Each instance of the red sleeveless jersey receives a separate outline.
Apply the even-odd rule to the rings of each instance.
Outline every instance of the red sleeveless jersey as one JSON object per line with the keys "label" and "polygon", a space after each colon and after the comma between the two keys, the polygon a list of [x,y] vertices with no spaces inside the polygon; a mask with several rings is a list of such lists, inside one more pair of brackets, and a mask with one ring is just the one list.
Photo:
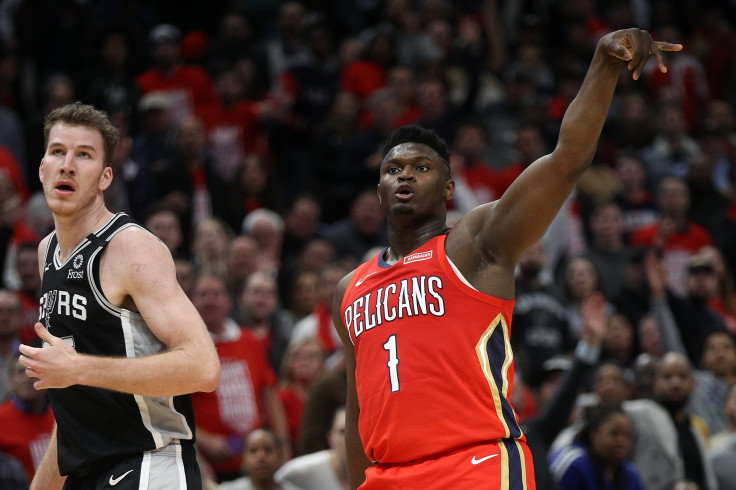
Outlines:
{"label": "red sleeveless jersey", "polygon": [[368,458],[383,464],[401,463],[438,455],[471,445],[504,438],[524,439],[515,413],[509,402],[514,378],[513,359],[509,336],[514,300],[504,300],[481,293],[464,282],[454,270],[445,253],[445,234],[432,239],[399,262],[390,266],[378,256],[357,268],[345,293],[341,308],[342,319],[354,346],[356,361],[355,378],[360,409],[359,432]]}

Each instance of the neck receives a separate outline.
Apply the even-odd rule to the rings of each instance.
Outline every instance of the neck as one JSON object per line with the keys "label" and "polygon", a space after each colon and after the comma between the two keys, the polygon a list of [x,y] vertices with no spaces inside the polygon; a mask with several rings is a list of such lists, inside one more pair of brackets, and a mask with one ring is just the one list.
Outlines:
{"label": "neck", "polygon": [[82,239],[111,219],[113,215],[104,205],[104,201],[100,200],[98,203],[91,207],[82,215],[70,215],[66,216],[54,215],[54,220],[57,238],[59,245],[62,259],[65,259],[79,243]]}
{"label": "neck", "polygon": [[443,215],[443,219],[431,219],[418,226],[414,226],[400,223],[393,219],[389,221],[389,228],[388,232],[389,240],[389,248],[384,259],[390,264],[397,262],[423,244],[435,237],[443,233],[446,229],[445,219]]}

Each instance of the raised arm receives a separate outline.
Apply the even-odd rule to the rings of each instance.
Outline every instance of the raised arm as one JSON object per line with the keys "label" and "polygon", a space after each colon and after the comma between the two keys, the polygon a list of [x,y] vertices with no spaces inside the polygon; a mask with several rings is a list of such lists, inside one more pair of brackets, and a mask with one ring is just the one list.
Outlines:
{"label": "raised arm", "polygon": [[652,40],[648,32],[637,29],[625,29],[608,34],[599,41],[590,66],[579,92],[568,108],[562,122],[558,142],[554,151],[531,164],[514,182],[500,200],[475,208],[454,229],[472,238],[464,250],[452,250],[451,246],[462,247],[469,240],[458,240],[459,244],[451,244],[448,237],[448,249],[453,259],[466,253],[478,256],[483,260],[511,268],[527,248],[540,239],[594,156],[598,139],[608,112],[622,63],[626,62],[635,79],[639,78],[650,55],[654,56],[662,72],[666,71],[661,51],[679,51],[681,46]]}
{"label": "raised arm", "polygon": [[645,257],[645,270],[650,292],[650,313],[656,321],[660,338],[660,346],[664,352],[674,351],[688,356],[674,316],[669,306],[666,289],[667,279],[667,270],[661,258],[656,255],[654,251],[649,251]]}
{"label": "raised arm", "polygon": [[344,345],[344,350],[347,380],[346,425],[346,446],[349,482],[352,489],[357,489],[365,479],[365,470],[373,464],[366,455],[359,434],[358,424],[360,409],[358,401],[355,377],[356,362],[354,348],[341,316],[341,304],[348,284],[352,275],[352,273],[341,280],[336,289],[333,301],[333,319],[335,327]]}
{"label": "raised arm", "polygon": [[172,257],[166,246],[147,231],[135,228],[128,228],[114,237],[107,248],[100,268],[102,287],[108,299],[115,304],[127,304],[131,300],[155,336],[167,346],[163,352],[136,358],[94,356],[79,354],[64,341],[50,334],[40,323],[35,326],[39,336],[50,345],[44,349],[21,345],[21,362],[27,369],[29,376],[37,377],[36,388],[63,388],[74,384],[78,384],[155,397],[171,396],[200,391],[214,391],[219,381],[219,359],[209,334],[198,313],[178,284]]}

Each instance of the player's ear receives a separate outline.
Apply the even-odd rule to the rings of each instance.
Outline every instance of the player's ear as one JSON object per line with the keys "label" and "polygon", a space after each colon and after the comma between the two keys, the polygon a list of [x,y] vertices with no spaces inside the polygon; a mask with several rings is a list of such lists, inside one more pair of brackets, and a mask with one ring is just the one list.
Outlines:
{"label": "player's ear", "polygon": [[382,203],[381,192],[380,193],[381,188],[380,184],[377,184],[377,189],[376,187],[377,194],[379,201],[379,203],[382,207]]}
{"label": "player's ear", "polygon": [[102,191],[106,190],[110,185],[112,181],[113,177],[113,172],[111,166],[106,166],[103,170],[101,177],[100,176],[99,189]]}
{"label": "player's ear", "polygon": [[450,200],[454,194],[455,187],[455,183],[453,179],[448,179],[445,184],[445,200]]}

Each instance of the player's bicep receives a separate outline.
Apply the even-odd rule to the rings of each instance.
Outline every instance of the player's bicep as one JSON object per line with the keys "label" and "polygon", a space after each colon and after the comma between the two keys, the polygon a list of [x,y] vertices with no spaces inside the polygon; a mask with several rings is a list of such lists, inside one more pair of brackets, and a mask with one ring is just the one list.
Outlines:
{"label": "player's bicep", "polygon": [[580,174],[566,172],[553,155],[546,155],[535,162],[522,172],[500,199],[496,202],[490,217],[482,223],[481,233],[485,241],[494,243],[500,252],[515,261],[530,246],[538,241],[543,235],[572,191]]}
{"label": "player's bicep", "polygon": [[137,309],[154,335],[172,350],[202,335],[202,330],[206,331],[198,313],[178,284],[173,260],[166,246],[151,235],[143,235],[127,241],[128,248],[114,267],[123,274],[125,291],[132,299]]}

